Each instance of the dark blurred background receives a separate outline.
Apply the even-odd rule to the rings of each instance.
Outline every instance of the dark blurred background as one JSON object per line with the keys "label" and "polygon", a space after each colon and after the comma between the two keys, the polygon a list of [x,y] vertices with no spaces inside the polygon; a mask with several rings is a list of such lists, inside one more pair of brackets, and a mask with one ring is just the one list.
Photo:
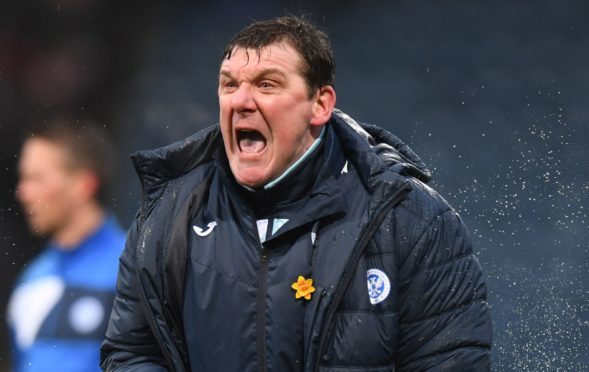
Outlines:
{"label": "dark blurred background", "polygon": [[495,328],[493,358],[495,371],[589,371],[589,142],[589,4],[585,1],[426,1],[394,0],[238,1],[234,0],[194,1],[35,0],[24,2],[4,2],[0,7],[0,190],[0,324],[0,370],[9,370],[10,353],[3,312],[16,274],[42,247],[44,241],[30,237],[21,211],[14,198],[20,143],[31,125],[41,125],[52,114],[84,114],[108,130],[117,144],[117,161],[109,206],[126,227],[137,209],[140,192],[128,153],[171,143],[217,121],[216,77],[220,54],[228,38],[251,21],[287,14],[306,14],[331,35],[337,61],[338,107],[357,119],[384,126],[407,142],[434,171],[433,185],[460,212],[472,232],[478,255],[487,276]]}

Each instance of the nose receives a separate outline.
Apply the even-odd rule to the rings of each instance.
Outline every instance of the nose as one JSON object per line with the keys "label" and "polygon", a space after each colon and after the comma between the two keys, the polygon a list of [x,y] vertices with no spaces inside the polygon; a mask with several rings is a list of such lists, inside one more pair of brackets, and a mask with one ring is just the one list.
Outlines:
{"label": "nose", "polygon": [[23,202],[25,195],[25,191],[24,182],[21,180],[19,180],[16,186],[14,196],[21,202]]}
{"label": "nose", "polygon": [[256,104],[253,95],[252,89],[250,85],[246,84],[240,84],[237,90],[233,92],[231,99],[232,106],[235,111],[239,113],[246,112],[251,112],[256,110]]}
{"label": "nose", "polygon": [[17,184],[15,190],[15,196],[19,202],[24,204],[31,200],[32,196],[30,182],[21,179]]}

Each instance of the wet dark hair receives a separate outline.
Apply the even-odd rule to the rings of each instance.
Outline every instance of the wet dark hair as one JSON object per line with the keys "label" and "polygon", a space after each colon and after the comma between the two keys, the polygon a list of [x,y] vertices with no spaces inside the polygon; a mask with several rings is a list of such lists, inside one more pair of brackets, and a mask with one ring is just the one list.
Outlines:
{"label": "wet dark hair", "polygon": [[114,165],[112,161],[114,150],[106,131],[93,121],[87,118],[77,119],[66,117],[56,117],[46,121],[33,125],[27,133],[27,139],[44,139],[64,149],[66,153],[65,166],[72,170],[88,170],[95,174],[99,180],[99,187],[96,197],[101,203],[106,201],[106,186],[109,182],[114,171]]}
{"label": "wet dark hair", "polygon": [[303,65],[301,71],[307,83],[310,97],[323,86],[329,85],[333,86],[335,78],[335,61],[329,38],[326,34],[304,18],[293,16],[286,16],[264,21],[256,21],[243,29],[231,39],[223,51],[222,60],[229,59],[236,48],[253,49],[259,52],[262,48],[278,42],[286,42],[298,52],[302,58]]}

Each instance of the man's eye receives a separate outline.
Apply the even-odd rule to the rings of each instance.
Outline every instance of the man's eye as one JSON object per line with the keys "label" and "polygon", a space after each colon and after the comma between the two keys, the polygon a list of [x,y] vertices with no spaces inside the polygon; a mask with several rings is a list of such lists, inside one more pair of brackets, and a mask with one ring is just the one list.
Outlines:
{"label": "man's eye", "polygon": [[270,88],[274,86],[271,82],[267,81],[262,81],[259,85],[259,87],[264,88]]}
{"label": "man's eye", "polygon": [[224,82],[221,82],[220,85],[220,90],[223,92],[227,93],[231,93],[235,91],[237,89],[238,85],[236,82],[232,81],[228,81]]}

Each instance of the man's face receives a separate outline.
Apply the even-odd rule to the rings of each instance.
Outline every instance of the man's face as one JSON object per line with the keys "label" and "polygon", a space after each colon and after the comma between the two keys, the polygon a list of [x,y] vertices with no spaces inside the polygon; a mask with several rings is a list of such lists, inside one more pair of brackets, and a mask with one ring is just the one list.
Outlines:
{"label": "man's face", "polygon": [[75,173],[65,167],[66,154],[64,149],[58,145],[43,139],[28,139],[23,146],[19,162],[19,181],[16,194],[23,207],[26,216],[33,232],[38,235],[51,235],[57,232],[67,221],[76,206],[74,192]]}
{"label": "man's face", "polygon": [[306,151],[314,140],[318,130],[327,120],[317,118],[316,96],[310,98],[307,85],[302,73],[302,61],[298,52],[287,43],[276,43],[263,48],[259,52],[255,50],[239,48],[234,49],[230,59],[226,59],[221,63],[218,93],[220,110],[220,124],[226,152],[233,175],[239,183],[252,187],[259,187],[277,178]]}

